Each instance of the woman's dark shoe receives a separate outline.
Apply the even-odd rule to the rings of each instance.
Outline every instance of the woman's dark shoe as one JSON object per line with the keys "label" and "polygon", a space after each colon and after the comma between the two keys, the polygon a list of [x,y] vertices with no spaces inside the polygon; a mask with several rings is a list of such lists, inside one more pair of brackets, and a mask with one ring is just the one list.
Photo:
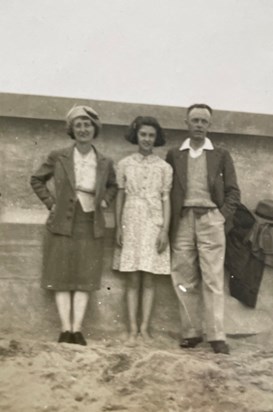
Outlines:
{"label": "woman's dark shoe", "polygon": [[73,334],[69,331],[64,331],[66,332],[61,332],[60,337],[59,335],[58,343],[73,343]]}
{"label": "woman's dark shoe", "polygon": [[225,341],[221,340],[217,340],[215,341],[211,341],[209,342],[214,352],[215,353],[228,354],[230,353],[228,344]]}
{"label": "woman's dark shoe", "polygon": [[73,343],[76,344],[82,345],[85,346],[87,345],[87,343],[82,333],[80,332],[74,332],[73,335]]}
{"label": "woman's dark shoe", "polygon": [[195,348],[199,343],[203,342],[203,338],[201,337],[195,337],[191,338],[183,339],[180,343],[180,347],[183,348]]}

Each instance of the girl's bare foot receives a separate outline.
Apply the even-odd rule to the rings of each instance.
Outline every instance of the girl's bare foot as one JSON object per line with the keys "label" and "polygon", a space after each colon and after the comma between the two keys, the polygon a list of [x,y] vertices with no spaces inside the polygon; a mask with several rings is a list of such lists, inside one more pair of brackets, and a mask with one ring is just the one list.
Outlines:
{"label": "girl's bare foot", "polygon": [[151,336],[146,329],[141,329],[141,333],[140,331],[141,336],[145,343],[150,343],[152,342],[152,338]]}
{"label": "girl's bare foot", "polygon": [[127,342],[127,346],[132,347],[136,345],[137,337],[138,333],[136,332],[130,332]]}

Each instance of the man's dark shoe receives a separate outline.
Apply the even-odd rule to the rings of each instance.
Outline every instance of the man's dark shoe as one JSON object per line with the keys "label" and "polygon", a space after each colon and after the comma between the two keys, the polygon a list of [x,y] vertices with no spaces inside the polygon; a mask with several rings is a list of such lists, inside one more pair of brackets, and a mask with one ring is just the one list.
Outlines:
{"label": "man's dark shoe", "polygon": [[73,341],[72,337],[72,333],[69,331],[64,331],[66,332],[61,332],[58,340],[58,343],[72,343]]}
{"label": "man's dark shoe", "polygon": [[84,346],[88,345],[87,344],[87,343],[82,333],[80,332],[74,332],[73,335],[73,343],[78,344]]}
{"label": "man's dark shoe", "polygon": [[225,341],[221,340],[217,340],[215,341],[211,341],[209,342],[212,348],[215,353],[228,354],[230,353],[228,344]]}
{"label": "man's dark shoe", "polygon": [[180,343],[180,347],[183,348],[194,348],[200,343],[204,340],[203,339],[202,337],[195,337],[191,338],[183,339]]}

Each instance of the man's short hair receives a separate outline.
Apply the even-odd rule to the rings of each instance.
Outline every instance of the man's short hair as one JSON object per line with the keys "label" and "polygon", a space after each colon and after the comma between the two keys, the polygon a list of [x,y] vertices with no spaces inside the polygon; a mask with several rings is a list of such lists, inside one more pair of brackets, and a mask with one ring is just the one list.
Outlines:
{"label": "man's short hair", "polygon": [[213,111],[211,107],[206,104],[200,103],[196,103],[188,107],[187,111],[187,115],[189,115],[189,114],[192,110],[196,108],[199,109],[205,109],[209,111],[210,115],[214,114],[213,113]]}

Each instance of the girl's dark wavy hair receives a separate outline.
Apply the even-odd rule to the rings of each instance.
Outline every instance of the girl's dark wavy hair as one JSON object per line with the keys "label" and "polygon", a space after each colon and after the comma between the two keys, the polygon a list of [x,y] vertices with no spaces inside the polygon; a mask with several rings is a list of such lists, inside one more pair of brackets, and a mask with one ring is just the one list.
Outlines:
{"label": "girl's dark wavy hair", "polygon": [[154,146],[163,146],[165,143],[165,136],[163,130],[160,125],[156,118],[148,116],[139,116],[135,118],[135,119],[131,124],[128,129],[125,135],[125,139],[131,143],[134,144],[138,144],[137,135],[137,134],[139,130],[142,126],[151,126],[155,128],[156,132],[156,138]]}

